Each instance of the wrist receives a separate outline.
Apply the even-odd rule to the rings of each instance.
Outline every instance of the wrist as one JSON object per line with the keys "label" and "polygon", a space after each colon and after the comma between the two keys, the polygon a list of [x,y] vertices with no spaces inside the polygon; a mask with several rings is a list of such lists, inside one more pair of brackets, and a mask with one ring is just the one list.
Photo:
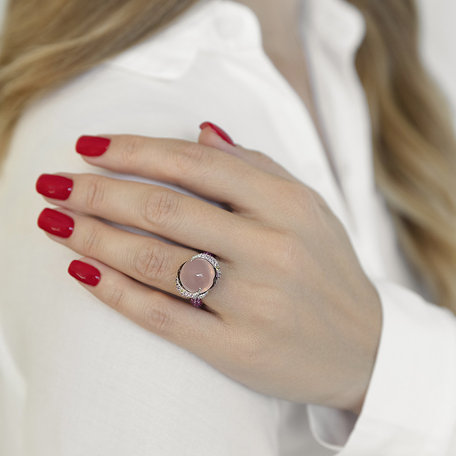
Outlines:
{"label": "wrist", "polygon": [[[360,318],[356,327],[363,329],[352,343],[353,348],[351,351],[351,364],[353,371],[350,385],[346,389],[343,395],[343,409],[359,415],[363,407],[373,372],[378,350],[381,335],[382,325],[382,311],[380,297],[372,285],[373,297],[367,301],[371,304],[364,307],[365,312],[361,312],[359,316]],[[362,337],[358,336],[362,333]],[[353,366],[357,366],[356,370]]]}

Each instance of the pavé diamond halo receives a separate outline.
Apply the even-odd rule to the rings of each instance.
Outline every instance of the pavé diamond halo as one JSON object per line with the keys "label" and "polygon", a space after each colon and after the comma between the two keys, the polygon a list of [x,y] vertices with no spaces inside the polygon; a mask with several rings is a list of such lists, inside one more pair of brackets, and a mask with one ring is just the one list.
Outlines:
{"label": "pav\u00e9 diamond halo", "polygon": [[191,259],[186,261],[179,267],[176,278],[176,287],[180,294],[189,299],[194,307],[201,307],[202,303],[201,299],[206,296],[210,289],[214,287],[221,275],[220,265],[213,254],[209,252],[203,252],[193,256]]}

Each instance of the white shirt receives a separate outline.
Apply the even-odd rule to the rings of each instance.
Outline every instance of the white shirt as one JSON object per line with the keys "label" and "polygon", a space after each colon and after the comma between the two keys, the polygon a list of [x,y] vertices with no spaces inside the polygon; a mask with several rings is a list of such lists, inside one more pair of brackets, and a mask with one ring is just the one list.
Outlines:
{"label": "white shirt", "polygon": [[[443,456],[456,454],[456,316],[432,303],[412,277],[396,243],[390,217],[374,184],[368,113],[365,96],[354,69],[353,58],[365,32],[361,14],[342,0],[303,0],[302,31],[319,110],[347,201],[339,190],[310,117],[299,97],[263,51],[259,21],[250,8],[230,0],[205,0],[192,7],[160,33],[69,82],[29,108],[17,126],[0,183],[0,291],[0,454],[7,456],[99,455],[298,456],[308,455],[377,456]],[[375,366],[362,412],[358,418],[350,413],[312,404],[298,404],[259,394],[234,381],[189,352],[137,326],[89,294],[66,273],[67,265],[79,255],[48,239],[36,226],[37,215],[47,205],[33,187],[41,172],[94,172],[119,178],[156,183],[136,176],[122,175],[91,167],[73,150],[79,134],[127,133],[197,140],[200,123],[206,119],[220,125],[241,145],[267,154],[321,194],[345,226],[362,265],[380,294],[383,314],[382,333]],[[160,184],[192,194],[166,183]]]}

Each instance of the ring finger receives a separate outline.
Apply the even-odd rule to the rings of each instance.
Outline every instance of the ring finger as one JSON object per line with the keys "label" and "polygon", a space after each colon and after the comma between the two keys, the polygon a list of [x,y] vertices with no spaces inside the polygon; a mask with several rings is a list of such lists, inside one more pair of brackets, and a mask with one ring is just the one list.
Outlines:
{"label": "ring finger", "polygon": [[[66,209],[57,210],[45,208],[38,218],[38,226],[47,232],[52,239],[68,247],[82,255],[96,259],[117,270],[145,284],[180,297],[175,284],[176,275],[180,265],[191,258],[197,251],[165,242],[156,238],[128,232],[109,225],[92,217],[78,214]],[[230,287],[228,282],[233,279],[233,271],[229,271],[225,276],[209,293],[204,299],[204,303],[218,312],[222,309],[220,303],[231,301],[228,291]],[[217,257],[222,273],[232,269],[230,262]]]}

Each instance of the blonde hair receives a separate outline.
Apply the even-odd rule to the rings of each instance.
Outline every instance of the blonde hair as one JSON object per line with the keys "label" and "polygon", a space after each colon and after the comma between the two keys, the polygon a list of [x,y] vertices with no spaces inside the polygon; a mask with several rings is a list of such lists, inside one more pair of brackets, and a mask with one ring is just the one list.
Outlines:
{"label": "blonde hair", "polygon": [[[357,69],[367,95],[371,113],[376,183],[387,203],[394,221],[401,249],[418,278],[423,280],[438,304],[456,312],[456,187],[456,145],[449,113],[439,90],[424,70],[418,55],[418,21],[416,7],[413,0],[348,0],[362,12],[366,20],[367,33],[357,55]],[[3,33],[0,63],[0,163],[4,160],[14,127],[27,106],[34,100],[110,57],[147,38],[163,28],[199,0],[49,0],[41,3],[38,11],[32,11],[28,0],[12,0],[7,9]]]}

